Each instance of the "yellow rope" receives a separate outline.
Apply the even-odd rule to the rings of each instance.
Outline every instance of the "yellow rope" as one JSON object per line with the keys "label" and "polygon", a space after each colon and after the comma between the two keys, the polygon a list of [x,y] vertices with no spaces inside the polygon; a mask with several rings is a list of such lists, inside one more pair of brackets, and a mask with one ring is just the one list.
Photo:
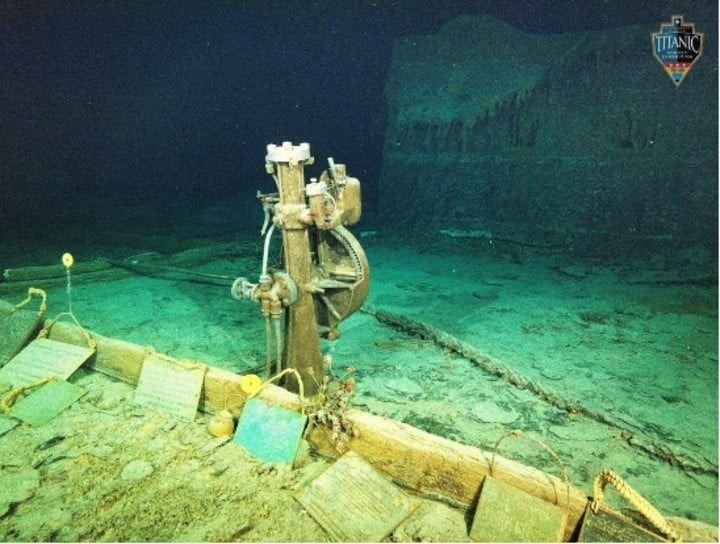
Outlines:
{"label": "yellow rope", "polygon": [[95,339],[93,339],[89,332],[80,324],[78,320],[72,312],[62,312],[54,318],[42,329],[38,335],[38,338],[45,338],[47,337],[52,326],[63,316],[68,316],[72,318],[87,341],[89,347],[94,351],[97,349],[97,343]]}
{"label": "yellow rope", "polygon": [[187,370],[192,370],[196,369],[201,370],[207,370],[207,365],[201,363],[195,360],[183,359],[179,359],[157,352],[153,346],[147,345],[145,348],[145,352],[144,359],[151,356],[166,362],[170,363]]}
{"label": "yellow rope", "polygon": [[681,539],[678,533],[673,530],[657,509],[656,509],[644,498],[619,476],[611,470],[605,468],[595,479],[593,485],[593,498],[591,504],[592,511],[597,514],[601,503],[604,498],[604,488],[609,483],[613,485],[624,499],[626,500],[646,518],[655,528],[666,536],[672,541],[678,541]]}
{"label": "yellow rope", "polygon": [[[543,441],[528,434],[523,434],[522,429],[516,429],[504,433],[496,443],[493,449],[493,455],[490,464],[489,474],[492,476],[493,467],[495,460],[495,456],[501,443],[507,438],[511,436],[517,438],[523,436],[531,440],[545,449],[556,462],[560,465],[564,482],[566,487],[567,501],[565,506],[568,510],[570,506],[570,485],[566,467],[555,451]],[[556,504],[559,504],[559,502],[556,497]]]}
{"label": "yellow rope", "polygon": [[258,395],[261,390],[267,385],[278,380],[286,374],[293,374],[298,382],[299,394],[301,413],[304,417],[305,413],[305,408],[304,387],[301,376],[297,370],[293,368],[286,368],[286,369],[277,374],[273,377],[263,382],[257,390],[247,398],[252,398]]}
{"label": "yellow rope", "polygon": [[40,307],[38,311],[38,316],[42,316],[45,312],[47,308],[47,294],[43,289],[31,287],[28,290],[28,296],[22,301],[14,306],[11,311],[13,312],[18,310],[24,306],[32,300],[33,295],[37,295],[41,297],[41,302]]}
{"label": "yellow rope", "polygon": [[22,393],[30,389],[41,386],[48,382],[57,378],[54,376],[48,376],[31,383],[16,387],[4,395],[0,401],[0,410],[6,413],[10,411],[13,404]]}

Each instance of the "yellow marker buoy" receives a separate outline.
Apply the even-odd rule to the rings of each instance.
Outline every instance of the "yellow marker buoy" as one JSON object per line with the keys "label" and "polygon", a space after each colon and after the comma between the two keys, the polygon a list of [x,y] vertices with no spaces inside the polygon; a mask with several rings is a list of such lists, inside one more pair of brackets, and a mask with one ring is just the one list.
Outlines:
{"label": "yellow marker buoy", "polygon": [[246,395],[251,396],[255,394],[260,388],[262,381],[259,376],[252,374],[247,374],[241,378],[240,383],[240,387]]}
{"label": "yellow marker buoy", "polygon": [[72,254],[68,252],[67,252],[62,255],[62,262],[65,267],[69,269],[74,263],[74,258]]}
{"label": "yellow marker buoy", "polygon": [[66,269],[66,291],[68,299],[68,313],[73,316],[72,305],[72,296],[71,273],[71,268],[74,262],[74,258],[72,254],[67,252],[62,255],[61,260]]}

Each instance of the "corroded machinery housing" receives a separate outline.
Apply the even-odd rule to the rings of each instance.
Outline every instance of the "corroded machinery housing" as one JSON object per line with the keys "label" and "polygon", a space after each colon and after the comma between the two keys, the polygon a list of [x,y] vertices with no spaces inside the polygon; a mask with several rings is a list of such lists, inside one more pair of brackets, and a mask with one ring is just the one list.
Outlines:
{"label": "corroded machinery housing", "polygon": [[[245,278],[237,278],[231,291],[237,299],[252,299],[260,303],[266,326],[267,373],[271,372],[271,361],[275,358],[275,372],[291,367],[298,371],[306,391],[313,391],[324,372],[319,337],[334,339],[340,335],[338,324],[362,306],[369,289],[369,266],[362,247],[346,227],[355,224],[361,217],[361,193],[359,180],[348,176],[345,165],[335,164],[332,158],[328,158],[328,168],[317,178],[305,184],[304,167],[314,163],[308,143],[294,145],[289,141],[279,146],[273,144],[267,145],[266,170],[276,182],[277,192],[267,194],[257,193],[266,215],[262,233],[265,237],[262,269],[258,283],[251,283]],[[282,230],[282,269],[270,270],[268,264],[271,239],[275,228]],[[280,321],[284,315],[284,333]]]}

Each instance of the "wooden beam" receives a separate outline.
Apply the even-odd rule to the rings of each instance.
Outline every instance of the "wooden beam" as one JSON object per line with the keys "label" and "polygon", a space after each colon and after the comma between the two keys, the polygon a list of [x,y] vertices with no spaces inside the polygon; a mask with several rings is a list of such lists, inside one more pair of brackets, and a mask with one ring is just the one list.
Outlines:
{"label": "wooden beam", "polygon": [[[167,267],[189,267],[232,255],[239,255],[249,250],[249,244],[222,243],[209,246],[189,249],[170,255],[165,256],[155,252],[144,252],[126,263],[129,268],[136,263],[140,269],[144,265],[158,264]],[[25,292],[30,287],[34,287],[48,289],[65,285],[67,281],[66,270],[62,264],[41,266],[33,266],[5,269],[3,273],[4,281],[0,282],[0,296]],[[76,262],[71,269],[71,280],[74,285],[89,283],[113,281],[130,277],[139,273],[118,266],[107,260],[95,260],[86,262]]]}
{"label": "wooden beam", "polygon": [[[150,353],[150,349],[139,345],[92,333],[92,337],[97,343],[96,353],[86,367],[131,384],[137,383],[145,357]],[[241,376],[226,370],[208,365],[199,407],[203,411],[211,413],[230,407],[242,405],[245,397],[240,387]],[[87,342],[78,327],[71,323],[59,322],[54,325],[50,331],[49,337],[59,341],[85,346]],[[300,403],[296,401],[297,407]]]}

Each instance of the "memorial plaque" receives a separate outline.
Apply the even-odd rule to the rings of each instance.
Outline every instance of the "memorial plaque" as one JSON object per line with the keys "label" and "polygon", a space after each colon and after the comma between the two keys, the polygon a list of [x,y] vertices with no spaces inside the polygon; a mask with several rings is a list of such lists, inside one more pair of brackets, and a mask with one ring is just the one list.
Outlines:
{"label": "memorial plaque", "polygon": [[347,453],[297,495],[296,499],[326,531],[332,540],[342,542],[381,542],[402,522],[410,515],[417,505],[411,498],[380,474],[357,454],[351,451]]}
{"label": "memorial plaque", "polygon": [[73,345],[44,338],[40,338],[32,342],[0,369],[0,382],[10,383],[13,387],[17,387],[29,384],[53,375],[61,380],[66,380],[84,363],[90,358],[94,352],[92,348]]}
{"label": "memorial plaque", "polygon": [[293,463],[301,437],[307,421],[306,417],[295,411],[278,406],[269,406],[261,400],[256,398],[251,398],[245,403],[234,438],[234,443],[244,447],[247,452],[255,458],[265,462]]}
{"label": "memorial plaque", "polygon": [[53,419],[64,410],[70,406],[87,392],[81,387],[63,380],[52,380],[39,387],[13,405],[10,414],[15,417],[33,426],[42,425]]}
{"label": "memorial plaque", "polygon": [[596,515],[588,506],[584,515],[583,523],[578,542],[662,542],[663,538],[639,526],[635,522],[616,513],[610,512],[601,506],[600,510]]}
{"label": "memorial plaque", "polygon": [[143,405],[156,407],[185,419],[193,420],[196,414],[206,370],[205,365],[168,360],[157,355],[149,355],[144,359],[134,398],[135,403]]}
{"label": "memorial plaque", "polygon": [[470,532],[471,539],[480,542],[558,542],[562,541],[566,519],[565,509],[543,500],[498,479],[487,476],[484,481]]}

